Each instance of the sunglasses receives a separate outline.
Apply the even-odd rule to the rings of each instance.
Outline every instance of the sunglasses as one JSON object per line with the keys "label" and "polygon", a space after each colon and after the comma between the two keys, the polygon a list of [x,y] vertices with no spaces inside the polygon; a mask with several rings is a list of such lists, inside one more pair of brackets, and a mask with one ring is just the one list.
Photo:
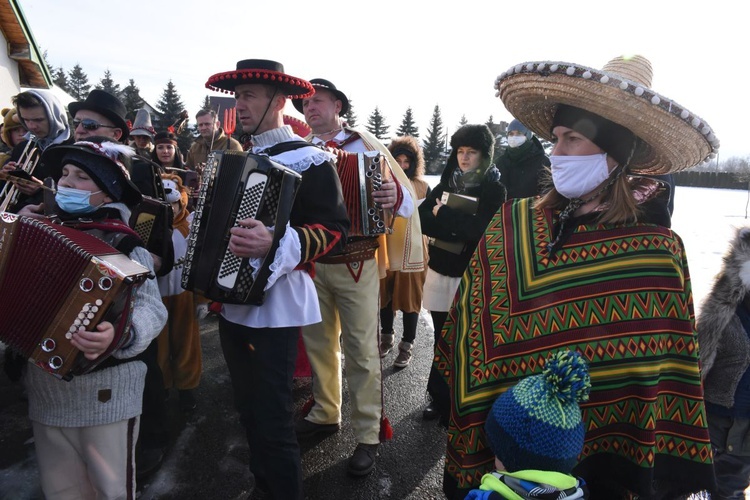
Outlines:
{"label": "sunglasses", "polygon": [[78,119],[74,119],[73,122],[74,129],[81,125],[84,130],[93,131],[99,129],[100,127],[111,128],[120,128],[115,126],[110,126],[98,123],[98,122],[92,119],[84,119],[82,120]]}

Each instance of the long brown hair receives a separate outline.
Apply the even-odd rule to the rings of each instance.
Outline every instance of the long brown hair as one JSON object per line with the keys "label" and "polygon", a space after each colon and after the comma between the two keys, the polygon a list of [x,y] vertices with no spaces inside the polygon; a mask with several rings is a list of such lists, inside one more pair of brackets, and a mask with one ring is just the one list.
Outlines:
{"label": "long brown hair", "polygon": [[[633,222],[637,222],[641,211],[635,199],[628,175],[623,171],[604,192],[596,222],[604,224],[610,223],[615,224]],[[553,188],[535,202],[535,208],[541,210],[546,209],[563,210],[570,201]]]}

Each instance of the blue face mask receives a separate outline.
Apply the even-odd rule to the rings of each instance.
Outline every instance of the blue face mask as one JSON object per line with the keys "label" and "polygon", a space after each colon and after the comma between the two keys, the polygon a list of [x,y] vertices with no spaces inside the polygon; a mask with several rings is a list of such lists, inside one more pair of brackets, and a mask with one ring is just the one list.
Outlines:
{"label": "blue face mask", "polygon": [[94,194],[102,192],[101,190],[93,193],[89,191],[58,186],[55,200],[59,207],[68,214],[84,214],[93,212],[99,207],[90,205],[90,197]]}

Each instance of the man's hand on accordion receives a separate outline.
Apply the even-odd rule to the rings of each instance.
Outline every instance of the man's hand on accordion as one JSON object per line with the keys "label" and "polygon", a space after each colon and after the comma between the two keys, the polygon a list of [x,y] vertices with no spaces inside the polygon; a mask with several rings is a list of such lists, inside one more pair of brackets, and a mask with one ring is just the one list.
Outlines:
{"label": "man's hand on accordion", "polygon": [[78,349],[83,352],[85,357],[90,360],[94,360],[107,350],[114,339],[115,331],[113,326],[110,322],[104,321],[96,326],[96,331],[86,331],[82,329],[72,334],[71,343]]}
{"label": "man's hand on accordion", "polygon": [[271,248],[272,240],[272,232],[268,230],[263,223],[255,219],[249,218],[238,221],[238,226],[233,227],[230,232],[229,250],[236,256],[242,258],[260,258],[265,256]]}
{"label": "man's hand on accordion", "polygon": [[381,189],[373,192],[373,199],[385,209],[389,209],[394,207],[397,201],[397,187],[396,183],[390,180],[386,180],[382,182]]}

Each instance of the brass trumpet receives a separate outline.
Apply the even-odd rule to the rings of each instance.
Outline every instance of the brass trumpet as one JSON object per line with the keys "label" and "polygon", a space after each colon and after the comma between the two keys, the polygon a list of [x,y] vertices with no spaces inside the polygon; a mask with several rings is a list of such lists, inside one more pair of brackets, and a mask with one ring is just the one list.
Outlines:
{"label": "brass trumpet", "polygon": [[[25,146],[17,163],[18,168],[30,175],[32,175],[41,155],[36,144],[36,137],[31,135]],[[0,193],[0,212],[5,212],[10,207],[14,205],[17,201],[19,190],[17,185],[12,181],[7,181]]]}

